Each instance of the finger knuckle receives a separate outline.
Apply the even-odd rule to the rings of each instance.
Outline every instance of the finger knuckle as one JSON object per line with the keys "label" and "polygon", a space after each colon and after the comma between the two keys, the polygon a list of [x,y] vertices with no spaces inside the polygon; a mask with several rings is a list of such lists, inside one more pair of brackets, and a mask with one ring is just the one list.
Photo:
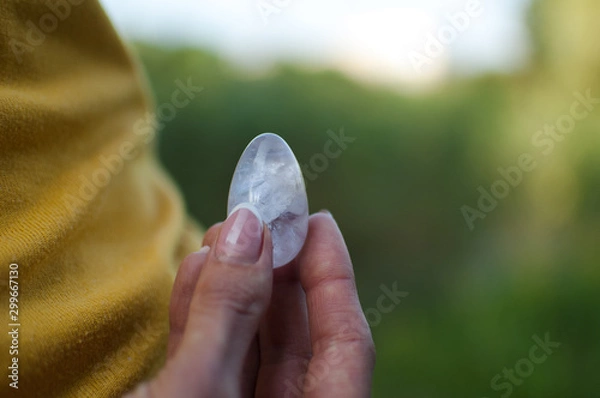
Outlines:
{"label": "finger knuckle", "polygon": [[224,309],[232,312],[239,316],[246,317],[252,317],[260,315],[263,311],[266,305],[265,303],[266,299],[261,291],[250,286],[246,285],[228,286],[224,284],[213,289],[211,295],[211,301]]}
{"label": "finger knuckle", "polygon": [[347,350],[354,352],[358,355],[361,355],[371,359],[374,361],[376,354],[375,345],[369,327],[361,322],[358,321],[349,326],[340,328],[340,333],[335,337],[336,344],[342,345]]}

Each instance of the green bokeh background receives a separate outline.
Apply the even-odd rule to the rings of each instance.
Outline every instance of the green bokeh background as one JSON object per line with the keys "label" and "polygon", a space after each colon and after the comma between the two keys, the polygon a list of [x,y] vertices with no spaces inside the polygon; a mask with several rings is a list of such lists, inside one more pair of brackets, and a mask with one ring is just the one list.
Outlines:
{"label": "green bokeh background", "polygon": [[[339,222],[353,256],[362,303],[368,313],[378,353],[373,392],[374,397],[600,397],[600,269],[600,104],[568,134],[560,135],[549,155],[531,141],[536,132],[568,113],[578,91],[600,99],[600,5],[596,0],[536,1],[528,14],[534,49],[531,65],[517,73],[454,78],[432,92],[403,94],[380,87],[363,86],[336,72],[310,72],[293,65],[281,65],[265,75],[251,77],[200,48],[160,48],[147,44],[136,44],[159,105],[170,102],[176,79],[189,79],[206,89],[162,128],[159,140],[160,157],[183,190],[190,213],[207,226],[224,218],[229,184],[236,162],[247,143],[260,132],[277,132],[287,140],[303,165],[323,151],[331,131],[357,139],[315,179],[306,181],[312,212],[328,208]],[[502,178],[498,170],[517,165],[520,154],[532,154],[537,164],[484,219],[476,219],[471,232],[461,211],[462,206],[477,207],[480,186],[489,191],[493,183]],[[533,336],[546,336],[562,344],[513,389],[493,389],[490,380],[529,356]],[[384,293],[381,285],[409,293],[390,313],[377,310],[378,299]]]}

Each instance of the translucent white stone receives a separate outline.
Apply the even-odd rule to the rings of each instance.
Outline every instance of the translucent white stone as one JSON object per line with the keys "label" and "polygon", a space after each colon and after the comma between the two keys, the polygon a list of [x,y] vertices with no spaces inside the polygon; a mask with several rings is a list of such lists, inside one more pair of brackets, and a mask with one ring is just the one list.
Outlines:
{"label": "translucent white stone", "polygon": [[239,204],[250,203],[256,208],[271,232],[273,244],[273,262],[274,268],[287,264],[297,256],[305,242],[308,229],[308,203],[304,181],[300,167],[292,151],[288,145],[280,136],[270,133],[266,133],[258,136],[247,146],[236,167],[229,192],[228,205],[228,216]]}

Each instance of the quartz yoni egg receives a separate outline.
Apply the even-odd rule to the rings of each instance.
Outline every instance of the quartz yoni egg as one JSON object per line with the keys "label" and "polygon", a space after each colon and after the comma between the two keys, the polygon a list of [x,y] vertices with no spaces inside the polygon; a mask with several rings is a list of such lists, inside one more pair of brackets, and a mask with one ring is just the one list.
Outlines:
{"label": "quartz yoni egg", "polygon": [[252,140],[243,153],[236,167],[231,184],[228,201],[228,215],[240,204],[248,203],[254,206],[271,232],[273,244],[273,264],[275,268],[287,264],[297,256],[305,242],[308,229],[308,203],[305,186],[301,170],[296,158],[288,144],[278,134],[266,133],[258,136]]}

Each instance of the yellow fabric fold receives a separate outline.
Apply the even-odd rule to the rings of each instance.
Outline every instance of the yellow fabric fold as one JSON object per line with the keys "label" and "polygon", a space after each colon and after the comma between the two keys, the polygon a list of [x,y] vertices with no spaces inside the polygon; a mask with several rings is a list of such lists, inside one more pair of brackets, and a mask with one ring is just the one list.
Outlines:
{"label": "yellow fabric fold", "polygon": [[[0,2],[0,310],[3,322],[0,326],[0,359],[3,369],[0,396],[45,397],[117,397],[153,373],[164,363],[168,330],[168,303],[176,269],[185,254],[200,248],[202,232],[186,214],[180,195],[157,161],[153,144],[154,131],[139,128],[140,121],[146,121],[152,105],[147,99],[146,83],[96,0],[7,0]],[[10,386],[11,344],[9,309],[9,271],[18,266],[18,330],[18,391]]]}

